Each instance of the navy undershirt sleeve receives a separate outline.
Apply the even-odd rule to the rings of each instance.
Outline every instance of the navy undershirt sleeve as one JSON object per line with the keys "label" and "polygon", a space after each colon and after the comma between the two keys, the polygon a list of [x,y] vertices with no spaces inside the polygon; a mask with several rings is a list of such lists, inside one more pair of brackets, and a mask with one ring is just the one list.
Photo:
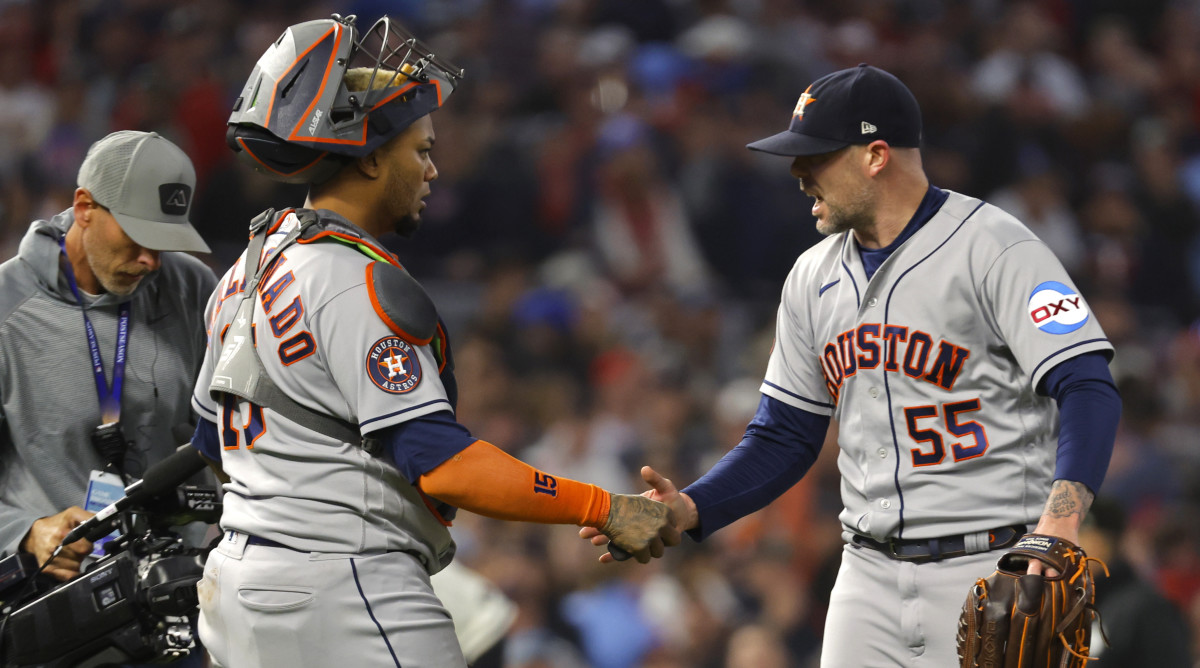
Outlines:
{"label": "navy undershirt sleeve", "polygon": [[1105,354],[1099,351],[1079,355],[1056,365],[1045,374],[1041,387],[1045,394],[1055,399],[1059,407],[1060,423],[1055,478],[1080,482],[1086,485],[1093,493],[1097,492],[1106,474],[1112,452],[1121,411],[1122,402],[1110,372]]}
{"label": "navy undershirt sleeve", "polygon": [[[383,444],[386,455],[406,477],[409,481],[415,484],[419,477],[441,464],[476,441],[467,429],[457,422],[450,411],[442,411],[380,430],[374,434]],[[221,448],[216,424],[202,417],[198,422],[190,445],[215,462],[221,462]]]}
{"label": "navy undershirt sleeve", "polygon": [[696,503],[700,526],[687,532],[693,539],[699,541],[732,522],[764,507],[796,484],[810,468],[820,452],[831,418],[796,408],[770,397],[763,396],[741,442],[698,480],[682,490]]}
{"label": "navy undershirt sleeve", "polygon": [[215,462],[221,462],[221,448],[216,424],[204,418],[199,418],[190,444],[207,458]]}
{"label": "navy undershirt sleeve", "polygon": [[478,440],[463,426],[457,422],[450,411],[440,411],[435,413],[387,427],[373,434],[383,444],[386,455],[414,486],[421,476],[435,468]]}

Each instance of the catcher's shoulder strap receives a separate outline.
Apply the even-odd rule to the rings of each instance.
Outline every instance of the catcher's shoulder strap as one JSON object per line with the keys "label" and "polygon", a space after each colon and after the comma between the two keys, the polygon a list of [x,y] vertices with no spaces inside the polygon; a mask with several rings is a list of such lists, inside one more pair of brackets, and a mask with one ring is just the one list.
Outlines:
{"label": "catcher's shoulder strap", "polygon": [[295,242],[302,244],[321,242],[334,242],[349,246],[375,261],[367,266],[366,283],[371,303],[380,319],[398,336],[414,345],[427,345],[438,336],[438,316],[435,305],[423,288],[377,240],[335,213],[323,210],[316,212],[318,224],[305,227]]}
{"label": "catcher's shoulder strap", "polygon": [[254,298],[260,281],[284,250],[321,223],[320,218],[311,210],[296,210],[298,223],[258,266],[249,274],[252,259],[261,257],[266,238],[278,219],[293,211],[277,215],[270,209],[251,222],[251,240],[246,253],[247,273],[245,287],[234,318],[221,340],[221,354],[215,368],[209,391],[218,401],[222,393],[230,394],[270,409],[304,427],[347,443],[360,443],[369,451],[377,450],[377,444],[364,439],[358,426],[342,419],[307,408],[288,396],[270,378],[257,352],[253,322],[254,310],[258,300]]}

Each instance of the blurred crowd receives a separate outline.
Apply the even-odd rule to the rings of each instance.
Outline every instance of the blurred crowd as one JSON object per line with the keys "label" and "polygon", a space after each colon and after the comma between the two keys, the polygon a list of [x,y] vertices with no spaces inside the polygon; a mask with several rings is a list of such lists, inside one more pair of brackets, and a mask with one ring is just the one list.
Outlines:
{"label": "blurred crowd", "polygon": [[[260,53],[287,25],[336,13],[358,15],[360,29],[386,11],[467,72],[452,100],[435,115],[437,180],[417,239],[387,241],[433,296],[449,326],[460,390],[459,417],[475,434],[547,470],[621,491],[641,491],[638,468],[649,463],[683,487],[735,445],[757,404],[783,279],[796,257],[819,237],[785,159],[748,152],[744,144],[785,128],[798,95],[817,76],[864,61],[885,68],[910,85],[925,112],[925,165],[933,184],[988,200],[1020,218],[1059,255],[1117,348],[1112,368],[1126,407],[1103,495],[1127,517],[1114,548],[1135,574],[1165,596],[1200,639],[1200,4],[1167,0],[1050,0],[1039,2],[920,0],[349,0],[345,3],[260,0],[0,0],[0,259],[12,256],[29,223],[69,207],[79,164],[89,144],[113,129],[158,130],[189,152],[199,176],[192,221],[215,250],[208,260],[220,274],[244,247],[247,221],[263,208],[303,204],[304,188],[275,184],[236,164],[223,139],[230,107]],[[776,503],[698,545],[688,541],[651,565],[600,566],[597,551],[567,528],[495,522],[463,513],[455,524],[460,558],[495,581],[521,608],[506,649],[510,668],[775,668],[815,665],[826,599],[840,558],[837,450],[832,432],[817,464],[804,481]]]}

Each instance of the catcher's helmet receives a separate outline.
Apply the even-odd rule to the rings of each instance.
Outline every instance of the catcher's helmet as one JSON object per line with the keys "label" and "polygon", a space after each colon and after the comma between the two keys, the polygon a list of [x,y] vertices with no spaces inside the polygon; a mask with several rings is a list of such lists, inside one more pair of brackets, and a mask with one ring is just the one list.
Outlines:
{"label": "catcher's helmet", "polygon": [[[228,122],[227,142],[242,160],[273,179],[291,183],[318,183],[331,177],[349,159],[365,156],[405,129],[411,123],[442,105],[463,75],[462,70],[433,54],[426,46],[386,16],[378,20],[360,40],[354,25],[355,16],[330,18],[292,25],[269,47],[257,63],[236,102]],[[355,86],[347,86],[347,72],[357,73]]]}

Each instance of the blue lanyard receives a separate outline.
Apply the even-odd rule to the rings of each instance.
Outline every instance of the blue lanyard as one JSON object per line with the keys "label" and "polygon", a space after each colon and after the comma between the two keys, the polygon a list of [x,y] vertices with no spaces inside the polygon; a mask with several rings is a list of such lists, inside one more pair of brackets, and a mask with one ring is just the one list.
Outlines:
{"label": "blue lanyard", "polygon": [[80,306],[84,322],[102,416],[103,423],[117,422],[120,414],[120,399],[122,394],[131,307],[130,300],[120,304],[113,381],[110,389],[104,370],[97,337],[89,318],[81,296],[70,260],[66,253],[64,238],[60,238],[59,243],[64,261],[64,271],[73,295]]}

